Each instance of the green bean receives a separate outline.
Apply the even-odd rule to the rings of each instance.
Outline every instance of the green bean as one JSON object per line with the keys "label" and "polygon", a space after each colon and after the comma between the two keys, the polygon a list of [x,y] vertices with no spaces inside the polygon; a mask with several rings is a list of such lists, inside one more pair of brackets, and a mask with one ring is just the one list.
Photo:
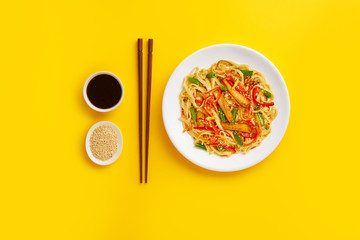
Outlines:
{"label": "green bean", "polygon": [[271,98],[271,93],[266,90],[264,90],[264,93],[267,98]]}
{"label": "green bean", "polygon": [[226,120],[225,115],[223,111],[219,106],[219,112],[220,118],[222,122],[226,122]]}
{"label": "green bean", "polygon": [[223,91],[227,91],[228,90],[226,86],[222,85],[221,85],[220,89]]}
{"label": "green bean", "polygon": [[233,108],[232,113],[233,117],[233,121],[230,123],[233,124],[235,123],[236,116],[238,111],[238,108]]}
{"label": "green bean", "polygon": [[243,74],[245,76],[252,76],[253,75],[253,71],[241,70],[240,70]]}
{"label": "green bean", "polygon": [[243,146],[243,143],[237,131],[233,131],[234,136],[237,142],[238,142],[240,146]]}
{"label": "green bean", "polygon": [[195,146],[196,147],[202,149],[206,151],[207,150],[206,146],[200,143],[196,143]]}
{"label": "green bean", "polygon": [[197,113],[194,107],[191,107],[190,110],[191,115],[194,121],[197,122]]}
{"label": "green bean", "polygon": [[189,78],[189,81],[194,84],[201,86],[202,86],[202,83],[197,79],[193,78]]}
{"label": "green bean", "polygon": [[257,112],[257,116],[260,124],[262,126],[264,126],[264,120],[261,113],[259,112]]}
{"label": "green bean", "polygon": [[208,78],[213,78],[217,76],[217,74],[212,72],[210,73],[209,73],[205,76]]}

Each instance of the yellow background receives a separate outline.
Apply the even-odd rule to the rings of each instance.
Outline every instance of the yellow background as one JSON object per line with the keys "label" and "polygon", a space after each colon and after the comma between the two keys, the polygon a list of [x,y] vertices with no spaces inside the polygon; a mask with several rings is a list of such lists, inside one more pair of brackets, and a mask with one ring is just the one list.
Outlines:
{"label": "yellow background", "polygon": [[[240,0],[204,1],[111,1],[6,1],[0,9],[1,35],[1,89],[0,100],[1,104],[0,239],[360,239],[359,175],[360,165],[358,150],[359,122],[358,108],[360,91],[359,66],[359,17],[360,5],[358,1],[294,0],[282,1]],[[266,160],[247,170],[231,173],[212,172],[193,165],[178,153],[169,140],[163,126],[161,109],[162,95],[167,81],[175,67],[187,56],[200,48],[219,43],[232,43],[247,46],[264,54],[278,67],[287,84],[291,102],[291,116],[287,131],[280,145]],[[137,78],[136,41],[138,37],[154,39],[154,54],[150,152],[150,176],[148,185],[140,185],[138,181]],[[100,120],[109,120],[118,125],[125,141],[122,154],[115,164],[105,167],[97,166],[88,159],[84,147],[85,136],[91,125]],[[110,113],[96,113],[85,104],[82,94],[83,85],[88,75],[101,70],[113,72],[122,80],[125,88],[125,96],[120,106]]]}

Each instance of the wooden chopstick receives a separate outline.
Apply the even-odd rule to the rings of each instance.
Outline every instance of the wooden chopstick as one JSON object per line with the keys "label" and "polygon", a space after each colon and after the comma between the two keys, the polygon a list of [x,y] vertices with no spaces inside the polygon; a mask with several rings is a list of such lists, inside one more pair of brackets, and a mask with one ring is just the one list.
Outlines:
{"label": "wooden chopstick", "polygon": [[143,51],[143,39],[138,39],[138,100],[139,110],[138,108],[139,114],[139,151],[140,157],[139,155],[140,173],[140,183],[142,183],[142,174],[143,170],[142,163],[143,163],[142,158],[143,158],[142,151],[142,113],[143,103],[142,105],[143,99]]}
{"label": "wooden chopstick", "polygon": [[149,135],[150,115],[150,109],[151,91],[151,87],[152,67],[152,61],[153,43],[153,39],[149,39],[148,42],[148,62],[147,81],[147,98],[146,117],[146,143],[145,149],[146,147],[145,154],[145,183],[147,183],[148,175],[148,161],[149,141]]}

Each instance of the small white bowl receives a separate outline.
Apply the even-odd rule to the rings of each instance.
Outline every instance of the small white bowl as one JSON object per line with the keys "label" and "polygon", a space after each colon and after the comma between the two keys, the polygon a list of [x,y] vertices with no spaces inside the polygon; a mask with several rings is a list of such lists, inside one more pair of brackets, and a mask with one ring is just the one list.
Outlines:
{"label": "small white bowl", "polygon": [[[110,72],[105,71],[101,71],[93,74],[86,80],[83,90],[83,95],[86,102],[90,107],[96,111],[101,112],[108,112],[116,108],[121,102],[124,96],[124,88],[122,83],[120,79],[114,74]],[[113,77],[119,82],[122,92],[122,94],[117,104],[110,108],[106,108],[106,109],[99,108],[92,104],[87,95],[87,88],[90,81],[95,77],[103,74],[108,75]]]}
{"label": "small white bowl", "polygon": [[[102,122],[98,122],[91,127],[88,132],[86,137],[85,148],[86,146],[86,151],[90,159],[95,163],[99,165],[108,165],[116,161],[120,155],[122,150],[123,144],[123,140],[122,135],[120,130],[114,123],[107,121],[100,121]],[[93,132],[97,127],[102,126],[102,125],[106,125],[112,127],[115,131],[117,135],[118,141],[118,145],[117,152],[110,159],[106,160],[101,160],[96,158],[92,153],[90,147],[90,138]]]}

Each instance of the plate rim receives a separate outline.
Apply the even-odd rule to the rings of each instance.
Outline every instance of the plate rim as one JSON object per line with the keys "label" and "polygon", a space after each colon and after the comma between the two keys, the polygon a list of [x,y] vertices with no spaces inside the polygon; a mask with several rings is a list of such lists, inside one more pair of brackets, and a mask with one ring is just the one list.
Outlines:
{"label": "plate rim", "polygon": [[[200,49],[194,52],[181,61],[173,71],[168,80],[165,88],[163,93],[162,106],[162,113],[163,123],[167,134],[171,142],[180,154],[192,163],[205,169],[220,172],[233,172],[243,170],[256,165],[268,157],[278,146],[282,140],[287,130],[288,125],[290,120],[290,114],[291,110],[290,97],[288,89],[285,81],[279,70],[277,68],[268,58],[259,52],[251,48],[242,45],[234,44],[225,43],[221,44],[217,44],[208,46]],[[286,116],[285,114],[286,122],[283,127],[284,131],[280,133],[281,137],[276,144],[273,149],[267,151],[267,152],[263,157],[258,160],[254,162],[250,162],[243,167],[235,169],[222,169],[220,170],[207,165],[200,162],[196,162],[192,161],[190,156],[175,144],[173,139],[168,130],[168,126],[165,120],[164,108],[164,104],[167,91],[169,89],[170,81],[179,68],[195,55],[212,48],[216,48],[217,47],[235,47],[247,50],[254,53],[258,55],[266,61],[275,70],[276,74],[280,77],[281,81],[280,82],[282,86],[285,90],[285,96],[287,99],[288,106],[286,110]]]}

